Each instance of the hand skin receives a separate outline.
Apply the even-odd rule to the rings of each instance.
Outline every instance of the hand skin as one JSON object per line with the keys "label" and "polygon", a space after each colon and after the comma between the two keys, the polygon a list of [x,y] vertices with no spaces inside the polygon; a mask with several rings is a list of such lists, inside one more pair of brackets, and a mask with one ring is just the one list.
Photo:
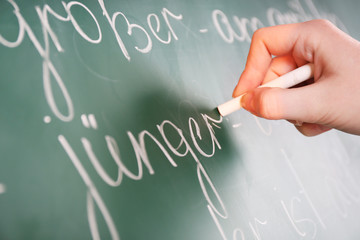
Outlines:
{"label": "hand skin", "polygon": [[[314,136],[334,128],[348,133],[360,135],[360,43],[343,32],[326,20],[313,20],[307,22],[269,27],[258,29],[253,36],[245,68],[233,93],[233,98],[246,93],[241,102],[242,106],[247,110],[256,115],[268,119],[286,119],[293,123],[303,123],[294,125],[303,134],[307,136]],[[255,88],[309,62],[314,64],[314,78],[311,84],[290,89],[270,88]]]}

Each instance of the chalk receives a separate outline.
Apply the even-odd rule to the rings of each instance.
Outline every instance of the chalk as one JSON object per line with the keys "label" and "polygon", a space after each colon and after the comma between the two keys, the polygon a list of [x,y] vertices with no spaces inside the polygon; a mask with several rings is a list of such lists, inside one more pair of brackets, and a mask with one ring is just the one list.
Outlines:
{"label": "chalk", "polygon": [[[313,77],[314,71],[314,67],[312,63],[309,63],[283,75],[263,85],[259,86],[259,88],[266,87],[277,87],[285,89],[285,88],[289,88],[309,79]],[[217,108],[221,116],[225,116],[230,114],[242,108],[241,103],[241,98],[246,94],[243,94],[233,99],[218,106]]]}

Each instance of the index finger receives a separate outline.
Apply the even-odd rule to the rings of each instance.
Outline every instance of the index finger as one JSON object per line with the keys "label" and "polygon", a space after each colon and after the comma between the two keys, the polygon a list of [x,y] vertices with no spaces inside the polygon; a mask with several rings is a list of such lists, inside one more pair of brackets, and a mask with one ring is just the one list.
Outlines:
{"label": "index finger", "polygon": [[234,97],[259,86],[262,82],[269,68],[273,55],[278,56],[286,55],[292,53],[296,45],[301,34],[303,34],[300,29],[304,23],[296,23],[294,24],[289,24],[263,28],[259,29],[254,33],[250,47],[250,49],[245,69],[241,76],[233,94]]}

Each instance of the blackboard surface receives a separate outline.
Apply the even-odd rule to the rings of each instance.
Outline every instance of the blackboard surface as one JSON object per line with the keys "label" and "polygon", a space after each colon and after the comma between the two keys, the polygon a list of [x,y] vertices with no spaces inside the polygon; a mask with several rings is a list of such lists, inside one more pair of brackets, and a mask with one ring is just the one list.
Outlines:
{"label": "blackboard surface", "polygon": [[354,37],[360,39],[358,10],[360,5],[359,1],[273,0],[240,1],[228,0],[174,1],[166,0],[144,1],[37,1],[1,0],[0,5],[0,154],[0,239],[252,239],[359,239],[360,195],[360,138],[334,131],[313,138],[302,137],[287,121],[269,121],[257,118],[242,110],[223,119],[213,110],[216,106],[228,100],[245,63],[251,37],[255,29],[263,26],[304,21],[316,18],[326,18]]}

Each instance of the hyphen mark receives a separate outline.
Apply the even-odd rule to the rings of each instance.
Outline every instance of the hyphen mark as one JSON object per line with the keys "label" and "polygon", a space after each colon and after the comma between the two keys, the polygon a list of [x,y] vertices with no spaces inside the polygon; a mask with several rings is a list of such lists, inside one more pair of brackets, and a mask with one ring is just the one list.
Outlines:
{"label": "hyphen mark", "polygon": [[0,194],[2,194],[6,192],[6,186],[4,184],[0,183]]}

